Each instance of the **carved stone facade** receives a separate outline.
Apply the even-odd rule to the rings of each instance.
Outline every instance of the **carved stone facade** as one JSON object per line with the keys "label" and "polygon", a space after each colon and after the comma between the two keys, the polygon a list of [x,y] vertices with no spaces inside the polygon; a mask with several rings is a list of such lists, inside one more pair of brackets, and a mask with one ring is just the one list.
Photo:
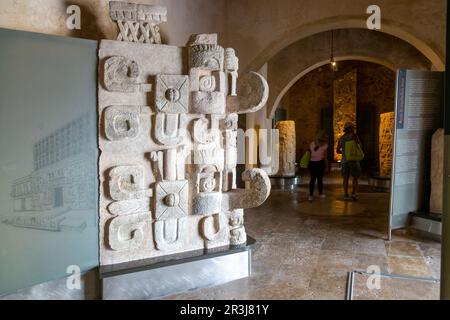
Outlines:
{"label": "carved stone facade", "polygon": [[391,177],[392,164],[393,150],[394,127],[395,117],[394,112],[388,112],[380,114],[379,140],[379,154],[380,172],[380,176],[385,177]]}
{"label": "carved stone facade", "polygon": [[444,129],[440,128],[432,135],[431,158],[431,184],[430,207],[430,212],[443,214],[443,196],[444,188],[443,190],[444,176]]}
{"label": "carved stone facade", "polygon": [[291,120],[284,121],[278,121],[275,128],[279,130],[279,169],[276,176],[286,177],[290,177],[295,176],[296,166],[296,139],[295,122]]}
{"label": "carved stone facade", "polygon": [[[99,144],[101,151],[99,163],[101,184],[100,201],[100,265],[106,265],[193,250],[246,243],[246,236],[243,220],[243,209],[258,206],[263,203],[270,193],[270,183],[265,171],[258,169],[249,169],[241,177],[250,184],[250,189],[236,189],[237,141],[237,128],[238,114],[258,111],[265,103],[269,94],[265,78],[253,72],[238,79],[238,59],[231,48],[223,48],[217,44],[217,34],[192,35],[186,47],[105,40],[101,41],[99,53]],[[146,11],[151,12],[157,9],[147,6]],[[140,13],[138,4],[137,19]]]}
{"label": "carved stone facade", "polygon": [[356,97],[357,75],[356,69],[354,69],[339,78],[334,80],[334,93],[333,97],[334,101],[333,105],[334,111],[333,119],[334,123],[333,127],[334,133],[334,160],[341,160],[342,155],[336,153],[336,149],[338,140],[343,134],[345,122],[350,122],[354,123],[356,128]]}

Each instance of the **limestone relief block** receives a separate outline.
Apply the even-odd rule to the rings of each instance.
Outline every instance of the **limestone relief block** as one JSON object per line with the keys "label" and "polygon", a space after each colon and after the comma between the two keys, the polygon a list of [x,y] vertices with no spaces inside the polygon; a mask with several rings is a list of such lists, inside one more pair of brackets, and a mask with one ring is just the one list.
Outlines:
{"label": "limestone relief block", "polygon": [[296,139],[295,122],[290,120],[285,121],[278,121],[276,125],[276,129],[278,129],[279,135],[279,169],[276,175],[281,176],[289,177],[295,175],[296,165]]}
{"label": "limestone relief block", "polygon": [[228,215],[229,222],[230,228],[236,228],[244,225],[244,213],[243,209],[236,209],[227,213]]}
{"label": "limestone relief block", "polygon": [[151,165],[152,169],[153,175],[156,181],[162,181],[163,179],[163,172],[164,168],[163,159],[163,152],[161,151],[152,151],[150,154]]}
{"label": "limestone relief block", "polygon": [[226,107],[228,113],[236,113],[240,114],[245,113],[252,113],[257,111],[263,107],[266,103],[269,95],[269,90],[267,82],[263,76],[255,72],[250,72],[243,77],[239,78],[237,85],[237,91],[236,96],[227,96]]}
{"label": "limestone relief block", "polygon": [[186,218],[179,218],[181,219],[160,220],[154,222],[154,239],[157,249],[163,251],[172,251],[182,249],[183,245],[184,238],[189,236],[185,234],[186,228]]}
{"label": "limestone relief block", "polygon": [[206,76],[202,76],[199,81],[199,89],[200,91],[209,92],[215,91],[216,87],[216,79],[214,76],[210,75],[204,75]]}
{"label": "limestone relief block", "polygon": [[120,215],[109,220],[109,224],[108,233],[108,241],[110,248],[117,251],[121,251],[134,249],[139,247],[143,244],[144,236],[143,228],[146,220],[150,219],[150,213],[139,213],[141,214]]}
{"label": "limestone relief block", "polygon": [[202,44],[217,45],[217,34],[194,34],[192,35],[191,35],[188,41],[187,46]]}
{"label": "limestone relief block", "polygon": [[203,149],[199,148],[196,148],[192,151],[193,155],[193,163],[197,165],[212,165],[216,166],[222,170],[223,170],[224,164],[224,149],[214,148]]}
{"label": "limestone relief block", "polygon": [[189,77],[182,75],[156,75],[156,84],[155,103],[156,107],[159,112],[172,113],[188,113],[189,93]]}
{"label": "limestone relief block", "polygon": [[109,174],[110,179],[109,182],[109,190],[111,198],[118,201],[123,200],[139,199],[152,196],[152,189],[144,189],[144,182],[143,169],[141,166],[133,165],[124,165],[112,168]]}
{"label": "limestone relief block", "polygon": [[229,75],[230,79],[230,86],[229,91],[231,96],[237,96],[237,83],[239,64],[239,59],[236,57],[234,49],[230,48],[226,48],[228,49],[225,49],[225,69]]}
{"label": "limestone relief block", "polygon": [[230,232],[230,245],[238,245],[246,243],[247,239],[247,237],[244,225],[244,213],[242,209],[237,209],[228,213],[229,224]]}
{"label": "limestone relief block", "polygon": [[175,148],[171,148],[164,151],[164,180],[172,181],[177,179],[177,149]]}
{"label": "limestone relief block", "polygon": [[242,173],[242,180],[250,184],[249,188],[243,189],[236,189],[223,193],[222,200],[222,211],[225,211],[237,209],[246,209],[259,206],[266,200],[270,193],[271,187],[270,180],[267,174],[264,170],[257,168],[248,169]]}
{"label": "limestone relief block", "polygon": [[208,215],[216,213],[221,211],[222,207],[222,203],[223,201],[222,196],[223,194],[219,192],[205,192],[203,193],[198,193],[195,197],[193,203],[193,213],[197,215]]}
{"label": "limestone relief block", "polygon": [[216,213],[221,211],[222,193],[221,195],[222,185],[222,172],[219,167],[212,165],[208,165],[204,166],[197,166],[196,177],[194,188],[196,195],[195,195],[193,204],[194,214],[201,215],[206,215]]}
{"label": "limestone relief block", "polygon": [[120,215],[133,214],[143,212],[150,212],[150,198],[140,198],[142,199],[125,200],[112,202],[112,203],[108,205],[108,210],[111,214],[116,215]]}
{"label": "limestone relief block", "polygon": [[391,176],[393,150],[394,124],[394,112],[380,114],[379,141],[379,158],[380,172],[380,176]]}
{"label": "limestone relief block", "polygon": [[224,60],[224,49],[220,46],[216,44],[195,44],[190,46],[189,47],[189,68],[199,68],[208,70],[217,71],[223,70]]}
{"label": "limestone relief block", "polygon": [[218,46],[216,34],[198,34],[191,37],[187,46],[182,48],[169,45],[151,45],[138,42],[157,43],[160,39],[157,25],[166,18],[166,11],[153,6],[128,5],[124,2],[111,5],[111,16],[119,27],[118,41],[101,40],[98,59],[104,64],[98,69],[105,74],[99,78],[98,94],[99,134],[100,157],[99,162],[101,186],[99,213],[100,264],[105,265],[162,256],[170,254],[245,243],[247,238],[243,221],[243,209],[260,205],[270,193],[270,183],[266,173],[257,169],[244,172],[243,179],[249,182],[250,189],[236,189],[236,173],[238,144],[242,139],[238,132],[238,113],[256,112],[266,103],[268,92],[267,81],[255,72],[243,77],[238,77],[239,61],[233,49]]}
{"label": "limestone relief block", "polygon": [[430,212],[443,214],[443,199],[444,185],[443,187],[444,179],[444,129],[440,128],[432,135],[431,158],[431,183],[430,206]]}
{"label": "limestone relief block", "polygon": [[137,137],[139,133],[140,129],[140,121],[141,107],[137,106],[108,106],[105,111],[105,134],[108,139],[112,141],[118,141],[126,139],[133,139]]}
{"label": "limestone relief block", "polygon": [[244,226],[239,226],[241,227],[234,228],[230,230],[230,245],[238,245],[245,244],[247,241],[247,235]]}
{"label": "limestone relief block", "polygon": [[226,95],[227,95],[229,91],[228,88],[228,83],[225,72],[221,71],[213,71],[212,74],[215,80],[216,88],[215,86],[215,91],[218,91],[223,93]]}
{"label": "limestone relief block", "polygon": [[235,54],[235,50],[231,48],[226,48],[225,51],[225,62],[224,69],[229,72],[238,71],[239,67],[239,60],[237,56]]}
{"label": "limestone relief block", "polygon": [[224,130],[237,130],[238,128],[238,114],[234,113],[230,113],[232,114],[227,114],[227,115],[221,124],[221,129]]}
{"label": "limestone relief block", "polygon": [[112,92],[122,92],[126,93],[143,92],[150,92],[152,87],[151,84],[142,83],[138,83],[138,79],[140,74],[140,70],[138,64],[134,61],[128,58],[120,56],[112,56],[105,61],[104,70],[104,82],[106,89]]}
{"label": "limestone relief block", "polygon": [[222,188],[222,178],[220,169],[216,166],[212,165],[207,165],[202,168],[197,175],[196,187],[198,193],[205,192],[212,192],[214,191],[219,192]]}
{"label": "limestone relief block", "polygon": [[117,37],[117,41],[123,41],[153,43],[161,44],[161,39],[158,24],[167,20],[167,9],[161,6],[126,3],[118,1],[109,1],[110,11],[110,16],[113,21],[117,22],[119,33]]}
{"label": "limestone relief block", "polygon": [[196,91],[192,92],[191,99],[191,112],[195,114],[221,114],[225,113],[225,93],[216,91],[212,92]]}
{"label": "limestone relief block", "polygon": [[226,215],[221,213],[218,213],[207,216],[201,220],[200,225],[201,223],[201,232],[206,241],[205,242],[207,249],[211,242],[224,242],[228,239],[229,235],[228,221]]}
{"label": "limestone relief block", "polygon": [[222,187],[222,191],[226,192],[232,189],[236,189],[237,185],[236,184],[236,169],[235,167],[230,169],[225,169],[223,172],[223,178]]}
{"label": "limestone relief block", "polygon": [[221,133],[217,128],[208,128],[210,121],[204,117],[194,120],[193,127],[193,138],[194,142],[198,144],[209,145],[213,144],[213,147],[217,147],[219,145],[219,141]]}
{"label": "limestone relief block", "polygon": [[237,155],[238,151],[236,147],[227,147],[225,150],[224,168],[228,170],[230,170],[236,168],[237,164]]}
{"label": "limestone relief block", "polygon": [[189,193],[188,182],[186,179],[181,181],[164,181],[156,183],[155,194],[155,220],[165,220],[182,218],[188,215],[188,200]]}
{"label": "limestone relief block", "polygon": [[157,142],[162,145],[173,146],[178,144],[181,140],[179,133],[179,114],[173,114],[157,113],[155,116],[154,134]]}

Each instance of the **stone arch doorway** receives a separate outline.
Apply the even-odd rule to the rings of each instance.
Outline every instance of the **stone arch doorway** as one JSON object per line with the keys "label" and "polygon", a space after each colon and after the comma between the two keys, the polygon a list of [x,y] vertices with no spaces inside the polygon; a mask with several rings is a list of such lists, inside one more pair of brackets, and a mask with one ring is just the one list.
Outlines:
{"label": "stone arch doorway", "polygon": [[[426,70],[435,69],[439,61],[431,61],[415,47],[403,40],[386,33],[372,31],[365,29],[337,29],[332,31],[334,36],[334,57],[335,61],[350,60],[358,60],[376,63],[384,66],[394,71],[399,68]],[[267,62],[267,77],[270,89],[269,99],[267,105],[267,118],[273,118],[275,111],[284,95],[294,83],[310,71],[330,62],[331,46],[330,41],[331,31],[326,31],[309,36],[287,46],[274,55]]]}
{"label": "stone arch doorway", "polygon": [[363,161],[364,172],[370,176],[379,175],[379,137],[380,115],[385,113],[394,111],[395,103],[395,73],[393,69],[378,63],[361,59],[357,60],[338,60],[338,70],[333,70],[328,62],[323,64],[305,74],[296,81],[284,95],[279,105],[284,111],[286,118],[295,122],[297,135],[296,136],[296,155],[297,161],[309,147],[309,143],[314,140],[318,130],[323,130],[328,134],[330,148],[329,161],[333,163],[333,153],[334,135],[341,135],[333,131],[333,108],[335,96],[334,87],[336,81],[342,80],[345,75],[351,72],[355,74],[355,95],[354,99],[356,119],[358,134],[363,143],[366,157]]}
{"label": "stone arch doorway", "polygon": [[344,16],[340,15],[321,19],[295,27],[285,32],[275,40],[270,42],[246,67],[247,70],[257,70],[287,47],[301,40],[317,34],[339,29],[361,29],[369,32],[380,33],[391,36],[407,43],[418,50],[421,54],[429,60],[436,71],[445,71],[445,54],[437,48],[423,40],[421,37],[409,31],[411,28],[399,22],[388,19],[382,18],[381,25],[381,30],[375,31],[371,31],[367,29],[366,22],[367,16]]}

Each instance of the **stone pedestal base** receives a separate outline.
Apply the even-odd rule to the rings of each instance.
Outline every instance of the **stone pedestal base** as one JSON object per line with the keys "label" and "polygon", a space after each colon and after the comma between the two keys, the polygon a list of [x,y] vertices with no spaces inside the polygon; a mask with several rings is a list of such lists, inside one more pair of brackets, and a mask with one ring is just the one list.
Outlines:
{"label": "stone pedestal base", "polygon": [[415,229],[423,232],[427,235],[435,240],[441,241],[442,229],[442,215],[438,214],[426,212],[422,212],[416,211],[418,212],[412,212],[409,214],[410,220],[410,226]]}
{"label": "stone pedestal base", "polygon": [[384,192],[390,192],[391,186],[391,178],[386,176],[374,176],[369,178],[369,185],[372,186],[375,191]]}
{"label": "stone pedestal base", "polygon": [[301,184],[302,180],[300,176],[294,176],[292,177],[270,177],[271,187],[272,190],[292,190],[296,187]]}
{"label": "stone pedestal base", "polygon": [[251,274],[252,246],[256,241],[248,236],[247,244],[237,247],[217,248],[209,251],[191,252],[184,253],[114,265],[100,267],[100,275],[102,282],[102,300],[120,300],[153,299],[200,288],[212,286],[247,277]]}

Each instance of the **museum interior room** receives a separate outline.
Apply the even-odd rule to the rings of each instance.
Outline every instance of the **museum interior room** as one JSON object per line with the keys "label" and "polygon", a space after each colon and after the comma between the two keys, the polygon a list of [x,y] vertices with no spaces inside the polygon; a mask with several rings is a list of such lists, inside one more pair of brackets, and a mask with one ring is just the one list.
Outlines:
{"label": "museum interior room", "polygon": [[448,182],[450,116],[446,122],[446,73],[447,0],[123,0],[1,0],[0,11],[0,300],[450,300],[450,227],[445,218],[450,204],[444,195]]}

